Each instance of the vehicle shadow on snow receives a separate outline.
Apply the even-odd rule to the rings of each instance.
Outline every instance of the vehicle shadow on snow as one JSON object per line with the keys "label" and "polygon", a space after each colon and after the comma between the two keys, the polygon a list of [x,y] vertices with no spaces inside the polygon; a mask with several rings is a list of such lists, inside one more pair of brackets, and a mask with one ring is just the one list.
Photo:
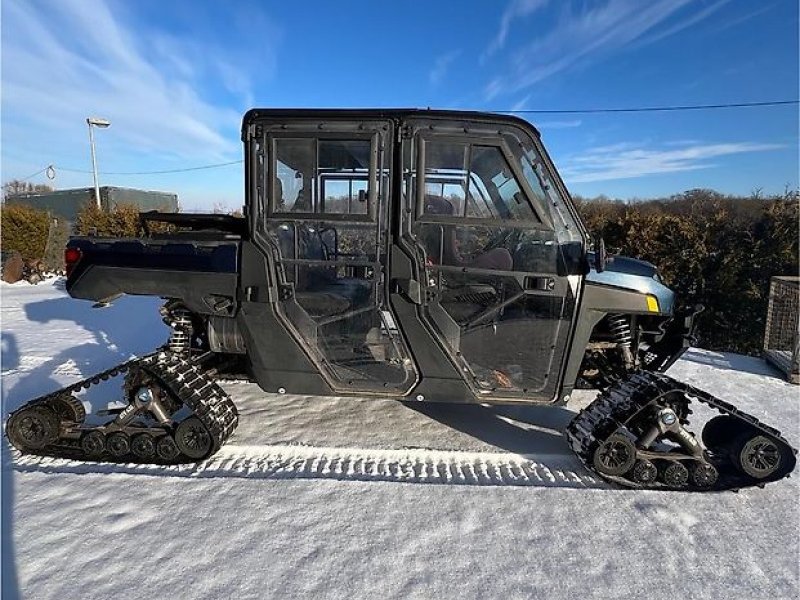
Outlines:
{"label": "vehicle shadow on snow", "polygon": [[[408,407],[425,416],[504,451],[528,455],[555,455],[574,456],[561,433],[576,413],[562,407],[518,406],[490,406],[454,404],[420,403],[404,403]],[[576,458],[575,463],[580,465]]]}
{"label": "vehicle shadow on snow", "polygon": [[[25,309],[27,320],[34,323],[47,324],[63,321],[73,323],[92,335],[92,341],[67,348],[30,369],[25,369],[21,362],[17,339],[13,333],[3,333],[2,363],[3,367],[3,403],[5,415],[34,398],[58,390],[70,381],[74,382],[128,360],[134,355],[140,355],[153,351],[166,337],[166,327],[161,323],[155,303],[133,298],[123,298],[107,308],[95,309],[90,302],[78,301],[66,296],[27,304]],[[82,399],[92,402],[91,396]],[[64,377],[60,382],[55,376]]]}
{"label": "vehicle shadow on snow", "polygon": [[[19,599],[19,592],[14,541],[13,539],[14,531],[13,509],[15,496],[13,471],[13,461],[10,447],[4,436],[0,449],[2,453],[0,467],[0,484],[2,491],[2,495],[0,499],[0,525],[2,533],[0,537],[0,555],[2,559],[2,584],[0,588],[0,595],[11,600]],[[15,370],[19,365],[19,355],[15,337],[11,333],[3,332],[1,336],[2,340],[2,365]]]}

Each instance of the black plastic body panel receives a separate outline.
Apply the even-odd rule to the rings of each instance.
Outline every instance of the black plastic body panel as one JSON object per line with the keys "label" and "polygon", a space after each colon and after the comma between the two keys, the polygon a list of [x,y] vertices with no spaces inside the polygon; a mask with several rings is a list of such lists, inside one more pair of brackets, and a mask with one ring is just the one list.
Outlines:
{"label": "black plastic body panel", "polygon": [[[141,239],[72,238],[66,247],[79,249],[82,256],[68,277],[66,288],[72,297],[102,302],[109,301],[123,294],[140,295],[151,295],[182,300],[189,309],[200,314],[221,314],[230,315],[235,312],[237,298],[240,242],[236,236],[219,235],[219,239],[192,240],[182,234],[157,240]],[[218,308],[224,304],[224,310]]]}
{"label": "black plastic body panel", "polygon": [[274,284],[274,271],[267,256],[251,242],[243,242],[241,250],[241,287],[243,291],[243,299],[237,319],[244,338],[251,373],[262,389],[275,393],[282,389],[292,393],[314,395],[332,395],[333,391],[306,353],[278,319],[275,312],[275,305],[271,301],[277,294]]}

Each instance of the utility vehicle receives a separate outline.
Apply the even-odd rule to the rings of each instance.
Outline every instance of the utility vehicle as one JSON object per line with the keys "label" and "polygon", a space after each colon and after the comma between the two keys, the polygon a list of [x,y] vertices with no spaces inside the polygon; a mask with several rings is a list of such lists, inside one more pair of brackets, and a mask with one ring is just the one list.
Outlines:
{"label": "utility vehicle", "polygon": [[[588,235],[536,129],[520,118],[485,113],[425,110],[300,110],[254,109],[243,117],[245,216],[144,213],[145,235],[138,239],[72,237],[66,250],[67,290],[72,297],[106,304],[123,294],[156,295],[167,300],[162,312],[173,333],[164,348],[31,402],[12,414],[6,428],[11,441],[20,451],[92,459],[177,463],[200,460],[214,453],[232,433],[239,418],[233,401],[214,379],[242,373],[270,393],[389,397],[411,402],[565,404],[576,386],[598,387],[603,392],[567,426],[566,439],[589,469],[624,486],[705,490],[737,488],[782,478],[794,468],[795,452],[775,430],[723,402],[663,374],[692,341],[693,307],[679,309],[673,292],[663,284],[654,265],[624,257],[607,258],[601,241],[590,252]],[[97,382],[124,374],[122,405],[88,417],[77,393]],[[690,402],[702,402],[720,412],[697,437],[687,429]]]}

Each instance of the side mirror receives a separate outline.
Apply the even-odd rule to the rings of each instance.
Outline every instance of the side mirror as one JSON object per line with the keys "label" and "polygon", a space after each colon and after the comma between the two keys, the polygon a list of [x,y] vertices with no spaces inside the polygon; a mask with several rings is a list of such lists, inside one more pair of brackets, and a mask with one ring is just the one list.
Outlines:
{"label": "side mirror", "polygon": [[594,267],[597,273],[603,272],[606,268],[608,260],[608,256],[606,251],[604,239],[598,235],[594,241]]}
{"label": "side mirror", "polygon": [[366,202],[368,197],[368,191],[366,190],[359,190],[358,193],[358,201],[362,203]]}

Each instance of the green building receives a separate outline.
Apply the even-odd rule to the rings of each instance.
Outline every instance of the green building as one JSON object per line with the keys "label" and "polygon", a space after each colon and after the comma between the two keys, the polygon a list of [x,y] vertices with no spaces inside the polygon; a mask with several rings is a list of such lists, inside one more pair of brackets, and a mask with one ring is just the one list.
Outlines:
{"label": "green building", "polygon": [[[51,216],[61,218],[71,223],[75,222],[80,211],[85,203],[95,203],[94,188],[78,188],[39,193],[28,193],[11,195],[6,198],[6,202],[10,204],[23,204],[49,212]],[[173,193],[107,186],[99,187],[101,205],[104,210],[108,210],[118,205],[135,205],[143,212],[153,210],[159,210],[169,212],[178,212],[178,200],[177,195]]]}

